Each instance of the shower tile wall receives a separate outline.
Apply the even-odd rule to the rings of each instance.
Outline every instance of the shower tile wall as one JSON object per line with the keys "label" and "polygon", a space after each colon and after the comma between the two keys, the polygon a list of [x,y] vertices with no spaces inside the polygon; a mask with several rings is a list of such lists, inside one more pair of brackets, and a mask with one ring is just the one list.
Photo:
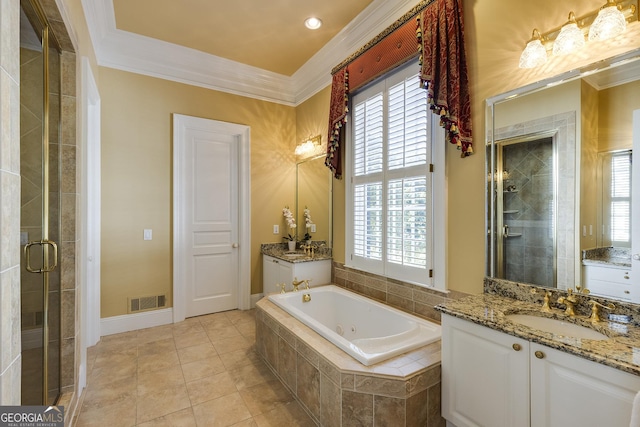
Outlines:
{"label": "shower tile wall", "polygon": [[511,233],[520,233],[520,236],[506,238],[504,242],[504,257],[505,279],[553,287],[555,283],[554,270],[554,212],[553,145],[551,137],[546,139],[512,144],[503,147],[502,155],[504,175],[503,212],[504,224],[508,226]]}
{"label": "shower tile wall", "polygon": [[20,395],[15,391],[20,389],[21,364],[20,349],[20,254],[19,242],[20,200],[20,107],[20,95],[19,21],[20,7],[18,1],[2,1],[0,5],[0,181],[0,268],[0,344],[0,405],[20,405]]}
{"label": "shower tile wall", "polygon": [[556,270],[557,286],[564,289],[575,285],[575,261],[578,254],[578,249],[575,244],[575,223],[576,203],[575,194],[576,160],[576,113],[572,111],[514,125],[495,130],[495,139],[497,140],[527,135],[534,133],[556,130],[557,162],[558,173],[557,222],[558,226],[556,232]]}
{"label": "shower tile wall", "polygon": [[[65,47],[64,43],[67,38],[66,31],[62,40],[64,49],[61,58],[62,80],[61,137],[61,220],[62,226],[60,242],[60,270],[62,293],[61,301],[62,309],[61,337],[62,341],[61,356],[62,360],[61,381],[61,392],[65,393],[74,391],[76,381],[75,374],[78,370],[80,347],[80,319],[76,302],[77,292],[76,269],[76,252],[79,242],[76,217],[78,204],[76,163],[78,156],[76,129],[76,56],[70,49],[70,41]],[[64,27],[63,24],[50,17],[50,21],[58,34]]]}

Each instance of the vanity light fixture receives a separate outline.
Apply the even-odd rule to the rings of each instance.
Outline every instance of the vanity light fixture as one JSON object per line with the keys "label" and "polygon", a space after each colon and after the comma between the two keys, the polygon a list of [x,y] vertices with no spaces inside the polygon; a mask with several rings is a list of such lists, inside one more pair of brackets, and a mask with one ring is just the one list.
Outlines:
{"label": "vanity light fixture", "polygon": [[295,156],[304,156],[309,154],[315,152],[316,148],[321,146],[321,134],[314,137],[310,137],[305,141],[299,144],[298,145],[295,150]]}
{"label": "vanity light fixture", "polygon": [[565,55],[576,51],[585,45],[585,38],[583,32],[578,27],[574,13],[570,12],[567,23],[563,25],[553,45],[553,55]]}
{"label": "vanity light fixture", "polygon": [[315,30],[321,27],[322,23],[322,21],[318,18],[314,17],[310,17],[306,19],[304,23],[307,28],[313,30]]}
{"label": "vanity light fixture", "polygon": [[576,51],[585,45],[585,39],[592,43],[614,37],[625,31],[627,22],[638,20],[637,9],[639,0],[607,0],[605,5],[584,15],[577,17],[571,11],[568,21],[562,25],[551,30],[541,33],[535,28],[531,37],[521,55],[519,63],[520,68],[533,68],[543,65],[546,61],[549,54],[558,55],[565,55]]}
{"label": "vanity light fixture", "polygon": [[589,31],[589,35],[588,37],[590,41],[596,40],[597,41],[605,40],[616,36],[622,33],[626,28],[627,23],[624,15],[621,10],[619,10],[615,0],[607,0],[607,3],[599,10],[598,14]]}

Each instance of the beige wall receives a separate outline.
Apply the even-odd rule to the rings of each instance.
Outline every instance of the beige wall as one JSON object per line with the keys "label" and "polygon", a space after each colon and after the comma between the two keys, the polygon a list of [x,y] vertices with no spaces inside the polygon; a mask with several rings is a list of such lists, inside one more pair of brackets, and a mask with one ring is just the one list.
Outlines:
{"label": "beige wall", "polygon": [[[103,249],[102,317],[125,313],[126,297],[134,290],[139,295],[169,291],[171,284],[170,258],[170,113],[175,112],[250,125],[252,134],[252,293],[260,293],[262,272],[259,243],[281,240],[270,232],[273,224],[283,224],[281,208],[294,200],[294,165],[293,150],[296,144],[310,135],[321,134],[326,145],[328,87],[296,108],[291,108],[100,67],[99,85],[103,102]],[[485,157],[482,148],[485,132],[485,99],[507,91],[640,46],[640,23],[629,25],[625,43],[607,42],[593,45],[571,58],[553,58],[539,70],[522,70],[517,67],[519,56],[534,27],[543,31],[561,25],[567,14],[566,5],[552,0],[525,3],[500,0],[464,1],[466,43],[472,99],[472,116],[476,155],[462,159],[453,145],[447,148],[448,222],[448,284],[450,289],[472,293],[481,293],[484,273],[485,215],[484,177]],[[333,195],[334,259],[344,263],[344,181],[334,180]],[[583,0],[574,10],[578,14],[600,7],[602,0]],[[154,228],[153,242],[142,242],[142,228]]]}
{"label": "beige wall", "polygon": [[[163,294],[171,295],[172,280],[171,221],[171,167],[171,114],[176,113],[251,126],[251,224],[252,228],[251,261],[252,293],[261,293],[262,271],[259,243],[274,241],[272,224],[283,224],[281,208],[294,202],[295,161],[293,156],[295,129],[295,109],[289,107],[101,67],[99,90],[102,98],[102,254],[101,317],[126,314],[127,297]],[[153,228],[153,241],[143,241],[144,228]]]}
{"label": "beige wall", "polygon": [[485,132],[485,99],[583,65],[633,49],[640,46],[640,23],[629,24],[623,43],[618,40],[591,44],[579,54],[572,57],[553,58],[539,69],[523,70],[518,68],[519,56],[534,27],[544,32],[562,24],[572,7],[577,16],[602,6],[602,0],[582,0],[569,7],[566,3],[553,0],[542,0],[535,2],[517,2],[501,0],[463,0],[466,44],[469,67],[469,80],[471,88],[473,128],[476,152],[473,156],[463,159],[458,157],[454,148],[447,151],[448,204],[448,285],[450,289],[473,293],[481,293],[484,273],[484,244],[485,240],[484,223],[484,167],[485,157],[482,148]]}
{"label": "beige wall", "polygon": [[600,108],[599,123],[599,139],[598,151],[602,152],[623,149],[628,149],[632,147],[632,111],[640,108],[640,81],[634,82],[603,90],[599,92],[599,104]]}
{"label": "beige wall", "polygon": [[580,197],[579,201],[580,217],[580,243],[579,250],[596,248],[597,226],[597,181],[596,177],[598,144],[598,120],[599,110],[597,90],[585,82],[581,82],[581,93],[580,146]]}

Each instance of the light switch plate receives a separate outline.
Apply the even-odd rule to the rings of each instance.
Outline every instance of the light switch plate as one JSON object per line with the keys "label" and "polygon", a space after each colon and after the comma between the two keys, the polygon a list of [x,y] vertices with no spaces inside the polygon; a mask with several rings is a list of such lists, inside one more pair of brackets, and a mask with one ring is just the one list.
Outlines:
{"label": "light switch plate", "polygon": [[273,225],[273,234],[279,234],[279,225]]}
{"label": "light switch plate", "polygon": [[311,224],[311,232],[314,233],[316,232],[316,224]]}
{"label": "light switch plate", "polygon": [[143,234],[144,241],[145,240],[152,240],[152,229],[144,229]]}

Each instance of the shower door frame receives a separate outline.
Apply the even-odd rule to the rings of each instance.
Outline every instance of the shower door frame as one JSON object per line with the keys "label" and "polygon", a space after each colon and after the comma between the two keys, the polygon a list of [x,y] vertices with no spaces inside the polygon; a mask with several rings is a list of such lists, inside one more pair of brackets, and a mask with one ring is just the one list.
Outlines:
{"label": "shower door frame", "polygon": [[[35,31],[41,33],[43,71],[42,140],[42,229],[40,240],[29,241],[24,248],[24,265],[28,272],[42,275],[43,312],[42,337],[43,344],[42,363],[42,405],[56,404],[59,398],[61,390],[62,317],[61,313],[57,316],[59,324],[57,328],[59,334],[58,341],[58,380],[56,397],[50,402],[49,387],[49,308],[50,279],[49,273],[53,272],[58,265],[58,247],[57,243],[49,239],[50,235],[50,193],[50,141],[49,137],[51,105],[50,92],[50,49],[55,49],[61,58],[62,50],[42,7],[39,0],[21,0],[21,7],[27,15]],[[33,246],[39,246],[42,251],[42,266],[38,268],[30,267],[30,254]],[[60,213],[60,152],[58,152],[58,217],[58,236],[60,239],[62,230]],[[61,104],[62,95],[61,86],[61,70],[58,70],[58,110],[62,113]],[[58,308],[61,312],[62,300],[61,296],[62,284],[59,280],[59,296]],[[58,151],[62,143],[59,135],[61,114],[58,114]]]}
{"label": "shower door frame", "polygon": [[[553,279],[552,287],[556,288],[558,283],[557,272],[557,241],[558,219],[558,158],[557,129],[531,133],[508,138],[498,139],[494,141],[496,165],[495,166],[495,174],[492,178],[494,185],[494,199],[495,219],[494,230],[495,258],[491,267],[492,276],[505,279],[505,265],[504,246],[506,238],[504,228],[504,205],[503,201],[504,193],[504,184],[503,176],[504,172],[503,163],[503,148],[506,146],[550,138],[552,145],[553,203],[552,225],[553,233],[552,237],[553,257],[552,273]],[[524,279],[519,281],[524,283]]]}

